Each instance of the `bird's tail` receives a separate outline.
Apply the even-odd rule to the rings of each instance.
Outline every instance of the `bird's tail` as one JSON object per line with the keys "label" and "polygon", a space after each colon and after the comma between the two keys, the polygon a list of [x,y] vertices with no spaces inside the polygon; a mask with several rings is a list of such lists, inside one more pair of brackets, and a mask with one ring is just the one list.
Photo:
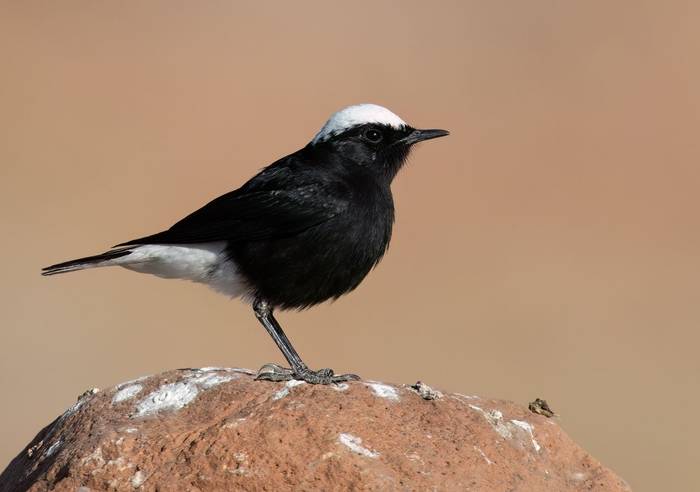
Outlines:
{"label": "bird's tail", "polygon": [[108,266],[114,264],[113,260],[126,256],[132,253],[132,248],[123,248],[106,252],[102,254],[81,258],[60,263],[46,267],[42,269],[42,275],[46,276],[64,273],[73,271],[102,266]]}

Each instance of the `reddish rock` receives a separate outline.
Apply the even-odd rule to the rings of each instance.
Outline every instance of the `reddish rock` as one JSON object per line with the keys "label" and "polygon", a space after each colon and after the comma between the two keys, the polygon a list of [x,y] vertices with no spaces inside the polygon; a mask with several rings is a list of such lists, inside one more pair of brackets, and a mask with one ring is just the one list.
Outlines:
{"label": "reddish rock", "polygon": [[86,392],[73,407],[40,432],[0,475],[0,491],[176,490],[189,491],[252,490],[436,490],[509,491],[630,491],[626,483],[569,439],[556,422],[510,402],[428,391],[431,389],[360,381],[334,387],[292,383],[255,382],[249,371],[234,369],[177,370],[125,383],[106,390]]}

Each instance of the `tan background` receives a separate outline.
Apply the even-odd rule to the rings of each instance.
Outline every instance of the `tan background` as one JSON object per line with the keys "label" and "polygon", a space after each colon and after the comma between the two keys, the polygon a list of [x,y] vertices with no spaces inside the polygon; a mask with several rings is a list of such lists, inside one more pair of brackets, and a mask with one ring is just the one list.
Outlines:
{"label": "tan background", "polygon": [[241,184],[263,165],[304,145],[332,112],[348,104],[368,101],[384,104],[415,125],[450,129],[452,137],[421,145],[394,185],[398,219],[390,254],[355,293],[331,305],[280,317],[307,362],[397,383],[422,380],[445,389],[526,402],[538,396],[548,398],[572,436],[641,491],[698,489],[699,336],[700,239],[699,190],[700,59],[698,2],[421,2],[290,2],[264,6],[231,2],[63,3],[3,2],[0,7],[0,223],[2,230],[0,468],[35,434],[88,387],[105,387],[139,375],[185,366],[235,365],[255,368],[280,356],[247,307],[192,284],[156,279],[121,270],[97,270],[48,279],[38,276],[40,266],[103,250],[112,244],[160,230],[212,198]]}

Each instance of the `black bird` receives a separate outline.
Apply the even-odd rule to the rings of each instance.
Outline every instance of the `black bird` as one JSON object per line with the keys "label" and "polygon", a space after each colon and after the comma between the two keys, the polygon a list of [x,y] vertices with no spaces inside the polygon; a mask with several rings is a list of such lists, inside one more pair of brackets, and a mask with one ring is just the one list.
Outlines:
{"label": "black bird", "polygon": [[256,316],[276,343],[291,368],[266,363],[258,373],[258,378],[277,381],[297,379],[316,384],[330,384],[359,378],[353,374],[335,375],[332,369],[311,370],[304,363],[273,316],[273,309],[303,309],[353,291],[381,258],[389,245],[394,219],[394,207],[390,185],[415,143],[447,135],[447,130],[416,130],[386,108],[371,104],[361,104],[348,107],[334,114],[325,124],[308,145],[268,166],[238,189],[222,195],[178,222],[168,230],[119,244],[102,254],[61,263],[44,268],[43,275],[51,275],[88,268],[114,265],[167,278],[180,278],[206,284],[224,294],[251,302]]}

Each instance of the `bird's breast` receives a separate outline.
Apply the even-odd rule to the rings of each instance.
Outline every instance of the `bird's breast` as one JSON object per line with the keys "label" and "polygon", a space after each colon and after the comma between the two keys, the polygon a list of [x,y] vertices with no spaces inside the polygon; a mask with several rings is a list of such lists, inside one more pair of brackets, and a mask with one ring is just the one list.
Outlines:
{"label": "bird's breast", "polygon": [[350,202],[345,211],[333,218],[293,236],[266,241],[259,241],[237,246],[233,251],[235,260],[258,295],[274,305],[283,308],[303,308],[339,297],[355,288],[384,255],[390,241],[394,214],[393,204],[390,196]]}

